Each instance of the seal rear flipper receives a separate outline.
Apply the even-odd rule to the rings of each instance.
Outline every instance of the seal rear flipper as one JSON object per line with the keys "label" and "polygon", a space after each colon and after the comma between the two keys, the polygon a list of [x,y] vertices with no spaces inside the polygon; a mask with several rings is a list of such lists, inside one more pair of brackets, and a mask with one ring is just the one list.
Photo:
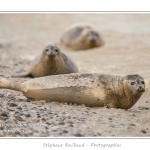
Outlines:
{"label": "seal rear flipper", "polygon": [[20,81],[16,82],[10,79],[6,78],[2,76],[0,76],[0,88],[9,89],[16,90],[17,91],[26,92],[26,90],[27,90],[23,84],[23,82],[18,82]]}
{"label": "seal rear flipper", "polygon": [[2,76],[0,76],[0,88],[9,88],[9,87],[11,83],[12,82],[8,79]]}

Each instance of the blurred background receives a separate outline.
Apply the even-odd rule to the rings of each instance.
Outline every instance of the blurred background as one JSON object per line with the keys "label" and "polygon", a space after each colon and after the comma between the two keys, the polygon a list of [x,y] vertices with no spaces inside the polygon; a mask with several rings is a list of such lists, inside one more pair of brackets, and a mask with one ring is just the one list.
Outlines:
{"label": "blurred background", "polygon": [[[15,59],[19,59],[23,61],[27,61],[29,62],[35,57],[40,54],[44,47],[51,43],[59,43],[59,39],[61,35],[65,28],[73,24],[78,23],[89,23],[95,26],[95,28],[100,32],[106,44],[102,47],[81,51],[61,50],[70,55],[77,63],[79,66],[80,72],[96,72],[114,74],[126,74],[137,73],[146,77],[150,76],[150,34],[150,14],[142,13],[87,13],[37,13],[33,14],[27,13],[26,14],[22,13],[14,14],[16,13],[6,14],[0,13],[0,50],[1,54],[0,58],[6,66]],[[4,61],[7,60],[7,63]]]}

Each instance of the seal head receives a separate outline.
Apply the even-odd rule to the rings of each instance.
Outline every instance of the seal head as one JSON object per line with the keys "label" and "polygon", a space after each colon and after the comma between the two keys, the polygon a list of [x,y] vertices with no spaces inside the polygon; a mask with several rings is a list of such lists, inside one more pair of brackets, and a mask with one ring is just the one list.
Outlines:
{"label": "seal head", "polygon": [[104,41],[99,32],[94,29],[91,25],[81,24],[76,24],[69,27],[69,28],[64,31],[60,39],[60,42],[61,46],[65,46],[65,48],[68,48],[74,50],[83,50],[90,49],[96,47],[102,46],[104,45]]}
{"label": "seal head", "polygon": [[[142,77],[138,75],[127,75],[124,80],[125,85],[124,89],[125,87],[125,92],[128,93],[132,93],[133,95],[142,94],[144,91],[145,93],[145,82],[143,78],[144,77]],[[126,90],[127,89],[129,90]]]}
{"label": "seal head", "polygon": [[76,64],[73,60],[73,59],[61,52],[60,48],[56,45],[54,44],[50,44],[44,48],[42,52],[39,56],[35,58],[31,64],[30,68],[25,72],[20,74],[16,74],[12,76],[19,77],[23,77],[27,76],[36,77],[40,77],[52,75],[59,74],[63,74],[74,73],[78,72],[78,68]]}
{"label": "seal head", "polygon": [[122,95],[126,95],[125,96],[123,96],[127,98],[121,101],[120,102],[120,108],[127,109],[131,108],[138,100],[145,91],[145,82],[142,76],[136,74],[134,75],[128,75],[124,77],[123,84],[123,91]]}
{"label": "seal head", "polygon": [[89,49],[90,48],[96,47],[101,45],[99,44],[100,42],[102,47],[103,43],[101,42],[99,34],[95,31],[90,29],[86,29],[82,31],[84,32],[82,33],[84,41],[84,44],[88,45]]}
{"label": "seal head", "polygon": [[52,59],[53,58],[57,57],[56,56],[60,54],[60,50],[57,46],[53,45],[48,45],[48,46],[44,48],[43,52],[47,57],[48,58]]}

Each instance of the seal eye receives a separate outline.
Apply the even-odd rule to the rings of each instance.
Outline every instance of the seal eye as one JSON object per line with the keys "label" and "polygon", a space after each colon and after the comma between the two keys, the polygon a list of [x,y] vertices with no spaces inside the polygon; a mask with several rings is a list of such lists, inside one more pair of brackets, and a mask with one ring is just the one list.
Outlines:
{"label": "seal eye", "polygon": [[48,52],[49,50],[50,49],[46,49],[45,52]]}
{"label": "seal eye", "polygon": [[134,85],[135,83],[136,82],[131,82],[131,85]]}
{"label": "seal eye", "polygon": [[143,81],[140,83],[145,84],[145,82]]}
{"label": "seal eye", "polygon": [[55,52],[58,52],[58,49],[55,49]]}

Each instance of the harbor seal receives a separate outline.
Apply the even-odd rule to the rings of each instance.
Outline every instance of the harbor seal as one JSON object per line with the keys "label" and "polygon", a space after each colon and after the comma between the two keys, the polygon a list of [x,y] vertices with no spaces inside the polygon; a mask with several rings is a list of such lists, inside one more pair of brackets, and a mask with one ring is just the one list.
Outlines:
{"label": "harbor seal", "polygon": [[71,74],[56,75],[30,79],[26,79],[26,81],[19,82],[19,80],[16,82],[10,79],[0,76],[0,88],[3,88],[15,90],[23,92],[24,96],[30,99],[39,100],[66,102],[81,104],[84,104],[88,106],[115,108],[129,109],[131,107],[137,102],[145,90],[145,83],[143,78],[139,75],[131,75],[123,76],[111,75],[95,73],[73,73]]}
{"label": "harbor seal", "polygon": [[26,76],[39,77],[51,75],[62,74],[76,73],[78,72],[78,68],[75,62],[68,56],[60,51],[59,47],[55,45],[51,44],[51,45],[46,46],[43,51],[42,54],[35,58],[35,59],[32,63],[29,69],[25,73],[19,74],[15,74],[12,76],[17,77]]}
{"label": "harbor seal", "polygon": [[80,24],[76,24],[78,25],[74,25],[65,30],[62,35],[60,39],[60,42],[61,46],[74,50],[83,50],[92,48],[97,47],[104,45],[104,41],[101,36],[92,26],[88,25]]}

